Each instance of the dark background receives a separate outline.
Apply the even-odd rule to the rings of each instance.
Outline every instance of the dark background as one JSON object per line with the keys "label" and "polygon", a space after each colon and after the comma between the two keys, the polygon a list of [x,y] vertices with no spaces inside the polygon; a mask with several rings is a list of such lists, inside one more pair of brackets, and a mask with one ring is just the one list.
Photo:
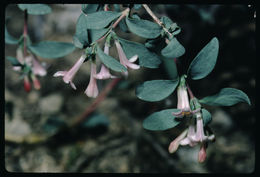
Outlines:
{"label": "dark background", "polygon": [[[49,134],[55,134],[59,127],[76,118],[90,105],[93,99],[86,96],[84,92],[89,80],[90,67],[89,63],[84,64],[74,78],[74,82],[77,87],[77,91],[72,90],[69,85],[64,84],[61,78],[56,78],[52,76],[56,71],[69,69],[79,57],[82,51],[78,49],[65,57],[58,59],[40,59],[49,65],[47,76],[39,79],[43,87],[39,91],[33,90],[27,94],[23,89],[23,82],[7,60],[5,60],[5,169],[12,172],[72,172],[153,173],[169,172],[178,173],[212,173],[217,172],[240,173],[249,173],[255,171],[255,108],[256,56],[255,7],[246,5],[172,5],[155,4],[149,5],[158,17],[166,15],[179,25],[182,31],[177,37],[186,50],[185,54],[179,58],[180,65],[184,68],[178,68],[180,74],[186,71],[193,58],[213,37],[217,37],[219,41],[219,54],[215,69],[205,78],[197,81],[187,80],[195,96],[199,98],[217,93],[221,88],[230,87],[239,89],[245,92],[250,98],[252,106],[242,103],[229,107],[205,107],[211,112],[213,119],[210,125],[216,137],[216,142],[208,145],[206,161],[201,165],[197,161],[199,147],[180,147],[175,154],[168,154],[168,145],[180,132],[183,127],[179,126],[170,130],[159,132],[148,131],[142,128],[142,120],[153,112],[176,107],[176,92],[162,101],[153,103],[142,101],[135,96],[135,87],[144,81],[158,79],[170,79],[163,65],[156,69],[142,68],[138,70],[130,71],[128,79],[121,81],[95,111],[96,115],[100,114],[104,116],[97,122],[97,126],[91,127],[85,122],[79,127],[62,133],[50,143],[30,144],[19,143],[22,138],[35,136],[36,139]],[[29,15],[29,34],[33,42],[48,40],[71,42],[74,34],[76,21],[81,12],[81,6],[77,4],[63,5],[52,4],[52,13],[38,16]],[[23,12],[15,5],[8,5],[5,10],[5,16],[11,17],[7,27],[10,34],[18,38],[23,33]],[[121,32],[116,28],[117,33],[121,36],[132,41],[144,42],[145,40],[133,34]],[[6,44],[5,49],[5,56],[16,56],[16,46]],[[144,19],[153,20],[142,8],[135,11]],[[109,81],[99,82],[100,92]],[[111,55],[117,56],[116,51],[112,48]]]}

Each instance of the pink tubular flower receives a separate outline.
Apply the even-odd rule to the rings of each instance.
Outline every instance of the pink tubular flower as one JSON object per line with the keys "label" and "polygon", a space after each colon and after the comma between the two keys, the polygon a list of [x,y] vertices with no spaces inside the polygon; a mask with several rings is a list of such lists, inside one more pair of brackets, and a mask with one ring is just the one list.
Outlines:
{"label": "pink tubular flower", "polygon": [[76,86],[75,85],[72,81],[75,75],[79,69],[80,67],[83,63],[86,57],[85,55],[82,55],[69,71],[59,71],[57,72],[52,76],[56,77],[63,76],[63,81],[68,84],[69,82],[71,86],[71,87],[76,90]]}
{"label": "pink tubular flower", "polygon": [[[102,79],[116,78],[116,76],[111,75],[108,68],[103,64],[101,64],[101,69],[99,73],[93,76],[97,79],[103,80]],[[109,55],[109,47],[105,42],[104,53],[108,55]]]}
{"label": "pink tubular flower", "polygon": [[[116,39],[115,42],[118,53],[120,61],[121,64],[127,68],[135,69],[139,69],[140,67],[139,65],[132,63],[135,62],[137,60],[138,56],[139,55],[135,55],[128,60],[120,44]],[[126,75],[129,73],[125,72],[125,76]]]}
{"label": "pink tubular flower", "polygon": [[92,62],[91,65],[91,69],[90,80],[88,86],[85,91],[84,93],[89,97],[93,97],[93,98],[97,97],[98,93],[99,93],[96,81],[96,78],[94,77],[96,74],[96,64]]}
{"label": "pink tubular flower", "polygon": [[21,63],[19,64],[24,64],[24,58],[22,49],[18,48],[16,51],[16,56],[17,60]]}
{"label": "pink tubular flower", "polygon": [[170,153],[172,153],[176,152],[179,146],[181,140],[185,138],[187,134],[188,130],[186,128],[178,137],[171,142],[168,149]]}

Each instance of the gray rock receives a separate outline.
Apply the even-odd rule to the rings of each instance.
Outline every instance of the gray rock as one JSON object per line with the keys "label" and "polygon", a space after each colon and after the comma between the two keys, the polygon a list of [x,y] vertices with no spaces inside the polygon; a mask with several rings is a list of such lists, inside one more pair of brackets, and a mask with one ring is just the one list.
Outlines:
{"label": "gray rock", "polygon": [[53,94],[46,97],[43,97],[40,101],[39,105],[41,110],[43,114],[51,114],[59,112],[62,106],[63,102],[63,97],[59,94]]}

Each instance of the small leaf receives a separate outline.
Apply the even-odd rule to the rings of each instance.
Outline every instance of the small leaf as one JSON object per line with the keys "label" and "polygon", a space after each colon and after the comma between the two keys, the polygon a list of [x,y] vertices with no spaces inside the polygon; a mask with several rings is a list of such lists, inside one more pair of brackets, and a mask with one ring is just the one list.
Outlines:
{"label": "small leaf", "polygon": [[82,49],[85,45],[86,47],[89,43],[88,38],[87,23],[85,17],[86,16],[82,13],[77,20],[76,27],[76,31],[74,37],[74,44],[75,46],[80,48],[82,45]]}
{"label": "small leaf", "polygon": [[205,127],[208,123],[210,123],[212,119],[211,113],[210,115],[210,111],[209,113],[206,109],[203,108],[201,109],[202,111],[203,123]]}
{"label": "small leaf", "polygon": [[213,70],[216,63],[217,57],[218,56],[219,44],[218,40],[215,36],[197,55],[193,60],[189,67],[187,74],[189,77],[190,75],[192,79],[195,80],[201,79],[205,77]]}
{"label": "small leaf", "polygon": [[73,44],[71,43],[64,42],[46,41],[42,41],[38,43],[28,46],[29,50],[33,53],[43,58],[57,58],[62,57],[74,51],[75,48]]}
{"label": "small leaf", "polygon": [[18,4],[18,6],[21,10],[25,11],[23,10],[27,10],[28,14],[35,15],[42,15],[47,14],[51,12],[51,8],[47,5],[43,4]]}
{"label": "small leaf", "polygon": [[160,52],[166,45],[165,40],[164,38],[158,37],[159,38],[152,39],[148,39],[145,44],[145,48],[146,47],[150,50],[156,52],[160,55],[161,55]]}
{"label": "small leaf", "polygon": [[121,14],[120,12],[106,11],[100,11],[98,12],[92,13],[86,16],[85,17],[86,22],[88,30],[89,29],[100,29],[105,27],[109,24],[114,20],[120,16]]}
{"label": "small leaf", "polygon": [[134,6],[133,6],[135,10],[137,10],[142,7],[142,4],[134,4]]}
{"label": "small leaf", "polygon": [[15,57],[7,56],[6,59],[10,61],[13,66],[21,66],[21,64]]}
{"label": "small leaf", "polygon": [[139,36],[145,38],[154,38],[158,37],[161,33],[161,27],[157,24],[147,20],[145,20],[134,18],[128,18],[127,16],[126,21],[126,23],[130,31]]}
{"label": "small leaf", "polygon": [[19,40],[10,35],[8,31],[6,25],[5,27],[5,43],[10,44],[18,44]]}
{"label": "small leaf", "polygon": [[143,128],[147,129],[148,130],[158,131],[162,130],[166,130],[172,128],[176,126],[181,122],[175,120],[176,117],[171,113],[181,111],[177,109],[164,109],[166,110],[161,110],[163,111],[156,112],[148,116],[143,122]]}
{"label": "small leaf", "polygon": [[147,81],[137,86],[136,91],[136,96],[140,99],[147,101],[153,102],[162,100],[167,97],[174,91],[178,84],[179,80],[180,79],[175,79],[177,80],[157,80]]}
{"label": "small leaf", "polygon": [[209,96],[204,98],[198,101],[201,103],[213,106],[231,106],[236,104],[240,102],[245,102],[251,105],[250,101],[247,95],[242,91],[237,89],[231,88],[222,88],[220,92],[212,96]]}
{"label": "small leaf", "polygon": [[125,72],[128,70],[114,58],[104,53],[99,47],[98,45],[97,47],[97,53],[100,59],[103,63],[104,64],[109,68],[115,71],[120,72]]}
{"label": "small leaf", "polygon": [[181,45],[175,37],[170,41],[170,42],[165,48],[161,50],[161,54],[165,57],[174,59],[175,58],[182,56],[185,52],[185,48]]}
{"label": "small leaf", "polygon": [[93,13],[97,11],[99,7],[99,4],[82,4],[81,9],[84,14],[89,14]]}
{"label": "small leaf", "polygon": [[173,23],[173,22],[169,17],[165,16],[164,16],[160,18],[160,20],[165,26],[168,30],[169,30],[171,26]]}
{"label": "small leaf", "polygon": [[99,126],[103,126],[107,127],[109,125],[109,121],[107,117],[105,115],[100,114],[96,114],[92,115],[86,122],[85,120],[82,126],[86,128],[94,128]]}
{"label": "small leaf", "polygon": [[92,43],[99,39],[100,38],[108,32],[109,28],[106,28],[102,29],[88,29],[89,34],[90,38],[90,43]]}
{"label": "small leaf", "polygon": [[137,54],[138,55],[139,65],[144,67],[151,68],[158,68],[158,67],[161,62],[159,56],[152,52],[147,49],[144,45],[139,43],[126,40],[122,39],[123,38],[118,38],[126,55],[128,59],[132,57]]}

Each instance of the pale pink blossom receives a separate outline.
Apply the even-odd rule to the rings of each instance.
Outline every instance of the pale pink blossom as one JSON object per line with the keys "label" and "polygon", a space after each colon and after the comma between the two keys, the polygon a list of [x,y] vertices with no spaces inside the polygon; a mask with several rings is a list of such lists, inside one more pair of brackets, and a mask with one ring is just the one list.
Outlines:
{"label": "pale pink blossom", "polygon": [[47,72],[46,70],[33,55],[32,58],[32,70],[35,75],[44,76],[48,73]]}
{"label": "pale pink blossom", "polygon": [[33,73],[31,76],[33,83],[34,88],[37,90],[39,90],[41,87],[41,85],[39,81],[35,75]]}
{"label": "pale pink blossom", "polygon": [[84,93],[89,97],[93,97],[93,98],[97,97],[98,93],[99,93],[97,85],[96,78],[94,77],[96,74],[96,64],[92,62],[91,65],[91,69],[90,80],[88,86],[85,91]]}
{"label": "pale pink blossom", "polygon": [[29,79],[27,75],[25,75],[24,78],[24,89],[26,92],[30,92],[31,88],[31,85]]}
{"label": "pale pink blossom", "polygon": [[[116,76],[112,75],[111,74],[109,71],[109,69],[103,64],[101,64],[101,68],[99,73],[93,76],[97,79],[101,79],[99,80],[113,78],[117,78]],[[105,42],[104,53],[108,55],[109,55],[109,47]]]}
{"label": "pale pink blossom", "polygon": [[82,55],[69,71],[59,71],[57,72],[52,76],[56,77],[63,76],[63,81],[68,84],[69,82],[71,86],[71,87],[76,90],[76,86],[75,85],[72,81],[75,75],[83,63],[86,57],[85,55]]}
{"label": "pale pink blossom", "polygon": [[171,142],[168,149],[170,153],[172,153],[176,152],[179,146],[181,140],[185,138],[187,134],[188,130],[186,128],[180,135]]}
{"label": "pale pink blossom", "polygon": [[[128,60],[125,53],[124,52],[119,42],[116,40],[115,42],[119,57],[120,63],[127,68],[135,69],[135,70],[140,68],[140,66],[136,64],[133,63],[138,59],[138,55],[135,55]],[[128,72],[123,73],[126,75],[128,75]]]}

